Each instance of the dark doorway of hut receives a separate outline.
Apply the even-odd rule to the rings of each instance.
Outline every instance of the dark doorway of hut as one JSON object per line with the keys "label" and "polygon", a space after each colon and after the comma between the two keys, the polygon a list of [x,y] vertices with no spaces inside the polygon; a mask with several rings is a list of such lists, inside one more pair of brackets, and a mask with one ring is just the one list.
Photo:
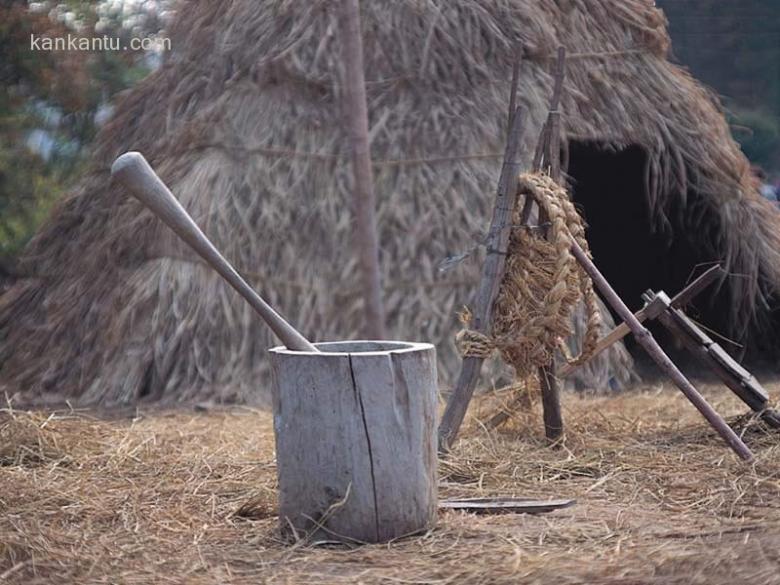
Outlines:
{"label": "dark doorway of hut", "polygon": [[[643,307],[642,294],[649,290],[680,291],[695,276],[718,261],[717,257],[707,255],[702,246],[693,241],[685,222],[686,210],[682,208],[680,196],[670,198],[664,211],[670,223],[659,221],[660,210],[652,208],[645,187],[647,153],[643,148],[633,145],[619,149],[597,142],[570,141],[567,172],[576,206],[587,222],[586,234],[596,265],[633,312]],[[729,314],[727,307],[717,307],[725,301],[722,294],[713,302],[710,295],[701,295],[689,311],[714,330],[726,333],[729,325],[723,317]],[[681,366],[693,365],[693,360],[673,343],[671,337],[664,328],[649,324],[653,333]],[[641,375],[653,377],[662,375],[644,352],[637,350],[634,338],[626,338],[626,344],[636,359]],[[687,196],[688,205],[696,205],[696,193]]]}

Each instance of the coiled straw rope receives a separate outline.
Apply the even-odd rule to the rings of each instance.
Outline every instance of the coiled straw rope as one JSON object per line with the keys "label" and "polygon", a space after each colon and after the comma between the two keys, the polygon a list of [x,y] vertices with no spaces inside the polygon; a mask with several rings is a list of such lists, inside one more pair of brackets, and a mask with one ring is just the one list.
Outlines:
{"label": "coiled straw rope", "polygon": [[[521,205],[516,206],[513,215],[504,276],[493,309],[491,327],[492,332],[489,336],[470,329],[471,315],[467,308],[461,316],[464,327],[456,338],[462,355],[488,358],[498,349],[505,362],[513,366],[518,379],[529,378],[539,367],[551,364],[555,350],[559,349],[570,364],[579,365],[591,356],[597,343],[601,325],[601,318],[592,282],[570,252],[572,237],[589,254],[583,222],[564,189],[544,173],[524,174],[519,177],[518,194],[533,198],[539,207],[541,217],[550,222],[545,233],[540,229],[521,225]],[[564,341],[573,334],[572,313],[579,300],[585,301],[587,326],[580,354],[575,359],[570,356]]]}

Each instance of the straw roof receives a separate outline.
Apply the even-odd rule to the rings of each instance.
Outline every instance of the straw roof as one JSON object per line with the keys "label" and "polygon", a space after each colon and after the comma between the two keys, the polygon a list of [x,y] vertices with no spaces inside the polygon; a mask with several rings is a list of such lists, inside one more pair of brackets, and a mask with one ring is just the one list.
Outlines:
{"label": "straw roof", "polygon": [[[87,402],[130,403],[140,397],[187,400],[206,394],[227,399],[258,400],[272,339],[247,306],[145,210],[109,180],[109,164],[124,150],[141,150],[223,251],[306,336],[319,340],[357,337],[361,325],[362,303],[351,241],[349,156],[340,111],[340,53],[333,11],[325,1],[211,2],[183,2],[164,65],[121,99],[115,115],[100,134],[91,169],[30,244],[21,268],[27,276],[0,299],[0,361],[3,378],[34,397],[51,393]],[[748,169],[711,94],[665,58],[669,42],[662,13],[648,0],[497,0],[402,0],[363,3],[365,50],[383,276],[391,335],[437,343],[443,380],[450,380],[458,365],[453,339],[459,307],[468,303],[478,277],[480,252],[447,273],[437,270],[441,260],[469,249],[487,226],[505,138],[509,79],[518,38],[525,47],[519,98],[529,112],[521,150],[527,164],[548,107],[553,53],[562,44],[570,54],[562,110],[565,139],[593,140],[614,146],[640,145],[648,151],[647,197],[661,226],[670,200],[680,201],[691,188],[704,196],[684,211],[699,246],[713,250],[739,278],[728,282],[735,324],[762,313],[762,298],[780,282],[780,224],[748,182]],[[592,366],[600,382],[627,376],[630,360],[620,346]],[[702,221],[716,229],[695,230]]]}

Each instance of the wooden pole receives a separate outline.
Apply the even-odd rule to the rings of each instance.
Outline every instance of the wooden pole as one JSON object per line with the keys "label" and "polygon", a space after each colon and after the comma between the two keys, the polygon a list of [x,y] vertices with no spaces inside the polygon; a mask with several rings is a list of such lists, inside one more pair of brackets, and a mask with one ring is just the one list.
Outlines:
{"label": "wooden pole", "polygon": [[[471,327],[482,334],[489,334],[493,306],[503,278],[507,251],[512,227],[512,218],[517,196],[517,178],[521,169],[520,163],[516,160],[522,135],[525,111],[516,105],[520,65],[524,48],[518,43],[514,65],[510,93],[510,106],[508,114],[508,133],[501,173],[499,179],[493,213],[486,243],[487,254],[475,300],[475,309]],[[456,437],[463,420],[480,374],[484,359],[466,355],[463,359],[461,370],[454,390],[449,399],[439,426],[439,452],[446,452],[450,448]]]}
{"label": "wooden pole", "polygon": [[514,121],[514,117],[517,107],[517,93],[519,82],[520,69],[524,48],[522,44],[518,43],[516,50],[513,66],[508,114],[508,122],[507,127],[508,131],[511,131]]}
{"label": "wooden pole", "polygon": [[[560,182],[560,114],[559,110],[565,74],[566,52],[564,47],[559,47],[554,78],[554,84],[548,116],[542,128],[535,150],[532,167],[536,171],[541,171],[544,162],[549,166],[551,177]],[[542,397],[543,416],[546,437],[555,444],[563,434],[563,421],[561,412],[559,383],[554,373],[554,364],[551,363],[538,369],[538,375]],[[532,197],[526,197],[521,213],[521,225],[530,226],[533,201]],[[495,428],[507,420],[510,415],[507,409],[493,416],[487,423],[488,428]],[[509,410],[521,404],[522,400],[517,398]],[[544,218],[538,219],[542,224]]]}
{"label": "wooden pole", "polygon": [[[512,118],[513,124],[508,137],[504,160],[498,186],[495,206],[486,244],[487,253],[477,294],[474,302],[475,308],[471,328],[486,335],[490,332],[492,308],[503,278],[507,251],[512,225],[512,215],[516,202],[517,190],[516,186],[521,164],[516,159],[522,132],[524,113],[523,107],[518,107]],[[453,443],[461,425],[476,385],[484,359],[480,357],[466,356],[463,360],[461,371],[454,390],[448,402],[439,427],[439,452],[446,452]]]}
{"label": "wooden pole", "polygon": [[564,426],[561,408],[559,383],[554,373],[552,365],[547,365],[538,369],[542,402],[544,428],[546,437],[549,442],[555,444],[560,440],[564,432]]}
{"label": "wooden pole", "polygon": [[342,45],[345,68],[345,91],[344,112],[351,142],[354,180],[354,210],[356,226],[354,241],[360,268],[365,306],[365,336],[380,340],[386,336],[379,261],[379,248],[375,209],[375,197],[369,138],[368,113],[365,83],[359,4],[358,0],[341,0]]}
{"label": "wooden pole", "polygon": [[550,175],[556,182],[560,182],[560,176],[561,172],[560,163],[560,102],[562,98],[565,74],[566,58],[566,51],[564,47],[559,47],[557,57],[554,86],[550,110],[548,117],[549,133],[549,142],[546,151],[546,162],[550,170]]}
{"label": "wooden pole", "polygon": [[[557,54],[556,68],[554,74],[554,83],[548,116],[542,128],[536,147],[532,165],[533,171],[541,171],[545,162],[550,169],[551,176],[557,181],[560,170],[559,149],[560,151],[560,114],[559,110],[563,89],[563,84],[565,76],[566,52],[564,47],[559,47]],[[526,197],[521,215],[521,224],[529,225],[533,201],[530,197]]]}
{"label": "wooden pole", "polygon": [[571,251],[591,278],[606,300],[628,326],[637,341],[665,374],[674,382],[687,398],[726,442],[742,459],[750,462],[753,458],[753,454],[745,444],[710,405],[706,401],[686,377],[682,373],[658,344],[649,331],[643,326],[618,295],[576,241],[572,240],[572,246]]}
{"label": "wooden pole", "polygon": [[[560,105],[563,89],[563,83],[565,75],[566,52],[564,47],[559,47],[554,78],[554,86],[549,115],[546,124],[546,132],[542,133],[541,141],[546,141],[546,147],[538,148],[538,153],[543,153],[545,162],[549,169],[550,177],[558,184],[561,180],[560,155]],[[564,426],[561,408],[560,384],[555,374],[554,361],[538,369],[538,375],[542,397],[543,417],[546,438],[552,443],[557,443],[562,438],[564,431]],[[527,197],[525,205],[529,207],[531,198]],[[535,168],[539,168],[542,163],[538,160]],[[523,219],[527,219],[524,207]]]}

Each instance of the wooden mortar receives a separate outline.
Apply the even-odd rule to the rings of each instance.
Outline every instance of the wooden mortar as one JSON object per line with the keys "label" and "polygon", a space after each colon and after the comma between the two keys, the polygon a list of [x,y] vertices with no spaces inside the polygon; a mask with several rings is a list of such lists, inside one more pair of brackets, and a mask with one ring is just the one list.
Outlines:
{"label": "wooden mortar", "polygon": [[331,541],[377,543],[428,530],[435,525],[437,505],[437,383],[435,349],[431,344],[394,341],[346,341],[315,344],[319,352],[291,351],[281,346],[270,350],[274,377],[273,405],[278,473],[279,515],[282,532],[289,537]]}

